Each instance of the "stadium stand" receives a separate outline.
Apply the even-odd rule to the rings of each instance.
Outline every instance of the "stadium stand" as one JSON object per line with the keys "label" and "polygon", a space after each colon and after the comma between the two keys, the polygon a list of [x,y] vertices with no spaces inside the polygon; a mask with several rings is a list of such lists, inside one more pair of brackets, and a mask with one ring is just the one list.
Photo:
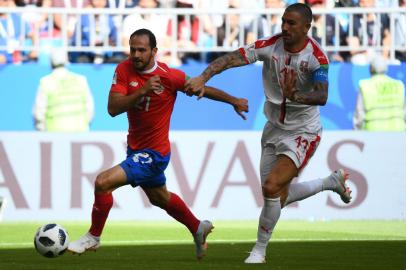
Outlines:
{"label": "stadium stand", "polygon": [[[65,3],[71,1],[22,1],[2,0],[0,7],[0,57],[1,63],[36,61],[45,62],[50,46],[61,46],[74,55],[91,55],[87,60],[94,63],[117,62],[125,56],[127,49],[125,36],[132,29],[124,29],[126,18],[137,16],[143,19],[160,16],[165,19],[158,25],[162,33],[161,60],[174,65],[187,61],[189,56],[202,61],[206,61],[208,53],[216,52],[220,53],[230,51],[270,32],[262,28],[263,20],[271,21],[273,17],[282,15],[285,2],[278,0],[276,4],[271,1],[253,1],[254,5],[247,8],[244,1],[222,1],[229,7],[221,10],[219,2],[215,5],[202,4],[203,1],[158,1],[152,0],[130,1],[103,1],[101,6],[92,4],[101,0],[79,1],[69,5]],[[393,63],[405,60],[406,43],[405,28],[406,9],[404,0],[395,1],[361,0],[355,4],[350,1],[337,1],[336,3],[324,0],[307,0],[308,4],[313,6],[315,18],[314,28],[311,33],[329,53],[331,61],[346,61],[364,65],[373,53],[382,52]],[[12,23],[17,21],[19,26],[14,28]],[[71,62],[80,61],[72,57]],[[81,3],[82,9],[77,4]]]}

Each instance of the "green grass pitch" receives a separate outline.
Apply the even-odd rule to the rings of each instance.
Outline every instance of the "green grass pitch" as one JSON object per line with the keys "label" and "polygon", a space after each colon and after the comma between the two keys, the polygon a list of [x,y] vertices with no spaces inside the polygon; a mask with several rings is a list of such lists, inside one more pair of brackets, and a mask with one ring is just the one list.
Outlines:
{"label": "green grass pitch", "polygon": [[[33,239],[36,229],[43,223],[0,223],[0,270],[53,269],[81,270],[126,269],[148,270],[161,269],[173,269],[177,270],[192,269],[303,269],[349,270],[351,269],[406,270],[406,221],[280,221],[277,226],[268,248],[267,263],[262,265],[245,265],[243,262],[255,241],[256,233],[256,221],[219,221],[214,223],[215,229],[208,239],[209,249],[206,257],[201,262],[195,259],[192,238],[186,229],[176,222],[108,222],[102,238],[102,246],[95,252],[89,252],[80,256],[67,253],[59,258],[49,259],[38,255],[33,246]],[[85,232],[90,224],[87,223],[57,222],[68,230],[71,239],[75,239]]]}

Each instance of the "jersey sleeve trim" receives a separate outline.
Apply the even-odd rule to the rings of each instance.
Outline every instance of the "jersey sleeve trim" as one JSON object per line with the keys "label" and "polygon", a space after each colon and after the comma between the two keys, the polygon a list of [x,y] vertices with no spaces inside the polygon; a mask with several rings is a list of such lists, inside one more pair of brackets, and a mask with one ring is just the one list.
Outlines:
{"label": "jersey sleeve trim", "polygon": [[250,63],[246,55],[245,49],[243,48],[239,48],[239,51],[241,55],[244,59],[247,64],[249,64]]}
{"label": "jersey sleeve trim", "polygon": [[321,66],[322,65],[327,65],[329,64],[327,56],[324,53],[318,45],[311,39],[309,39],[313,48],[313,54]]}
{"label": "jersey sleeve trim", "polygon": [[281,34],[276,34],[278,35],[272,36],[272,37],[268,39],[260,40],[255,41],[255,49],[258,49],[273,45],[281,36]]}

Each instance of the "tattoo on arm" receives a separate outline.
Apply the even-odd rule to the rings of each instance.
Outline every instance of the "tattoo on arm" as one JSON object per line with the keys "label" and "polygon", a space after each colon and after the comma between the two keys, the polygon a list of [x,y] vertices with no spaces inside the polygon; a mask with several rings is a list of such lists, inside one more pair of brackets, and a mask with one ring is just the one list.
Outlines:
{"label": "tattoo on arm", "polygon": [[302,104],[313,105],[325,105],[327,101],[328,93],[328,83],[316,82],[314,87],[314,91],[309,92],[305,93],[297,91],[294,93],[293,98],[294,96],[294,101]]}
{"label": "tattoo on arm", "polygon": [[207,81],[213,76],[220,73],[225,70],[230,68],[235,67],[246,65],[248,64],[243,57],[239,51],[240,50],[237,50],[220,57],[215,60],[203,71],[202,76],[204,77],[205,81]]}

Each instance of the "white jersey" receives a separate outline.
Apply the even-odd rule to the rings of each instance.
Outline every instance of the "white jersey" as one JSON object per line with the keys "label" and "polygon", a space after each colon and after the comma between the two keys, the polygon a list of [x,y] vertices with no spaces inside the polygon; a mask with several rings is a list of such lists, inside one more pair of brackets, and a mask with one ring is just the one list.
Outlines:
{"label": "white jersey", "polygon": [[303,49],[297,52],[289,52],[284,49],[282,36],[278,34],[274,36],[260,39],[253,43],[244,47],[240,48],[240,52],[248,63],[252,63],[258,61],[263,61],[263,68],[262,73],[264,90],[266,98],[264,106],[264,113],[270,123],[282,129],[289,130],[305,129],[313,132],[321,129],[319,106],[300,104],[283,97],[280,81],[284,73],[288,69],[294,69],[297,74],[297,85],[296,89],[300,92],[306,92],[313,91],[314,84],[313,81],[314,72],[322,67],[328,69],[328,60],[325,54],[321,49],[319,44],[313,39],[309,37],[308,41]]}

